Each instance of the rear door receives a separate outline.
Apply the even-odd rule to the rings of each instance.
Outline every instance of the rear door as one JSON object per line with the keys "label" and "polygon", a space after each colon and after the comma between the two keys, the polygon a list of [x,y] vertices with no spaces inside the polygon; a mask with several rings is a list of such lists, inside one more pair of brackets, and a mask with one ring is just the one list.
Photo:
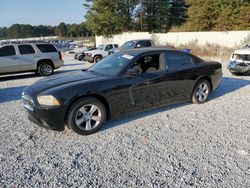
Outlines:
{"label": "rear door", "polygon": [[194,71],[194,68],[198,65],[196,65],[192,56],[186,53],[178,51],[167,51],[166,54],[166,63],[168,67],[168,86],[167,90],[168,90],[167,94],[168,96],[169,102],[173,102],[185,100],[190,99],[195,84],[196,78]]}
{"label": "rear door", "polygon": [[21,71],[21,68],[19,59],[16,54],[15,47],[12,45],[8,45],[0,48],[0,73],[6,73],[17,72]]}
{"label": "rear door", "polygon": [[29,44],[21,44],[23,45],[18,45],[19,54],[18,57],[19,57],[22,71],[25,71],[36,70],[36,64],[38,56],[34,53],[36,53],[34,48]]}

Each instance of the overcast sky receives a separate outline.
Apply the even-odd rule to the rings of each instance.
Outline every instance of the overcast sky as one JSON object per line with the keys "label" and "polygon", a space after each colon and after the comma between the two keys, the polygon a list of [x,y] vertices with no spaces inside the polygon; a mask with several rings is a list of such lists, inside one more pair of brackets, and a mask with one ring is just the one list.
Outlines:
{"label": "overcast sky", "polygon": [[0,27],[6,26],[10,26],[16,23],[20,24],[43,25],[57,25],[61,22],[70,23],[81,23],[84,19],[84,15],[86,11],[83,6],[84,0],[0,0]]}

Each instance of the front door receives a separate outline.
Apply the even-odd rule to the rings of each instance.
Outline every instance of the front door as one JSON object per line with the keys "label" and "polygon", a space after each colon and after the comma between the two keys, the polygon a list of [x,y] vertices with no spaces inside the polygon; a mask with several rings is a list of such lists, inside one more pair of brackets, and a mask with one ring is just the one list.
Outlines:
{"label": "front door", "polygon": [[164,61],[164,54],[158,53],[145,55],[138,59],[131,68],[139,70],[139,74],[135,76],[129,77],[126,79],[130,80],[131,85],[129,87],[130,102],[131,102],[134,111],[138,111],[151,108],[162,104],[167,102],[166,90],[167,86],[167,76],[166,67]]}

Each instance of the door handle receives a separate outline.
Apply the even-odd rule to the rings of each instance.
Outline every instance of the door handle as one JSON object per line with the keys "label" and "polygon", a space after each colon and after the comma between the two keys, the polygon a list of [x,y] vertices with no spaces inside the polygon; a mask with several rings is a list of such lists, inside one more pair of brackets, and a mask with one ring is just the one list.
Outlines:
{"label": "door handle", "polygon": [[154,83],[151,81],[149,81],[144,84],[148,85]]}
{"label": "door handle", "polygon": [[33,58],[39,58],[39,56],[35,55],[34,54]]}
{"label": "door handle", "polygon": [[19,58],[15,56],[11,58],[15,60]]}

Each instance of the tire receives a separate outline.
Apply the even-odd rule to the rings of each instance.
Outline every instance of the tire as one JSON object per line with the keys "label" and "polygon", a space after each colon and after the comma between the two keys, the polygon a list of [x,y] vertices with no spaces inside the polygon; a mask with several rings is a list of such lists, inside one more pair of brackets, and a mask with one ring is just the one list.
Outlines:
{"label": "tire", "polygon": [[87,97],[79,100],[74,103],[71,107],[68,114],[67,123],[68,127],[74,131],[76,133],[82,135],[89,135],[94,133],[98,131],[106,120],[106,111],[105,107],[102,102],[94,98]]}
{"label": "tire", "polygon": [[83,59],[83,55],[80,55],[78,59],[80,61],[84,60]]}
{"label": "tire", "polygon": [[54,72],[54,68],[52,64],[47,62],[44,62],[40,64],[38,68],[38,71],[41,76],[49,76],[53,74]]}
{"label": "tire", "polygon": [[231,72],[232,75],[237,76],[243,76],[244,74],[245,73],[241,73]]}
{"label": "tire", "polygon": [[102,57],[99,55],[98,55],[94,57],[94,63],[97,63],[102,60]]}
{"label": "tire", "polygon": [[193,91],[192,96],[192,102],[196,104],[201,104],[206,103],[209,99],[210,94],[211,96],[212,89],[211,85],[209,81],[205,79],[201,79],[203,80],[199,80],[196,84]]}

